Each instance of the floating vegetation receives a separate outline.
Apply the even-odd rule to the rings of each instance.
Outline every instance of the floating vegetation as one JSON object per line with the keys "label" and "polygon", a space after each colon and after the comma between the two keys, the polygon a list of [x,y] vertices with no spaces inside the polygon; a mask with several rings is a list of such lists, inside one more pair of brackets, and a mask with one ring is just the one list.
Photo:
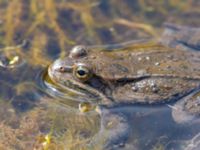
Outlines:
{"label": "floating vegetation", "polygon": [[79,111],[83,113],[86,112],[92,111],[95,110],[96,106],[95,106],[92,104],[88,102],[82,102],[84,103],[80,103],[79,106]]}
{"label": "floating vegetation", "polygon": [[14,68],[22,65],[24,62],[25,61],[21,60],[21,57],[15,54],[17,53],[14,52],[12,53],[8,54],[10,55],[5,56],[5,54],[1,53],[0,54],[1,55],[0,58],[0,66],[4,68]]}
{"label": "floating vegetation", "polygon": [[25,63],[25,60],[22,59],[21,56],[18,55],[20,54],[19,49],[21,49],[25,44],[25,42],[22,43],[22,44],[15,46],[11,46],[5,47],[1,49],[0,50],[0,66],[6,68],[13,68],[18,67]]}
{"label": "floating vegetation", "polygon": [[15,64],[19,62],[19,56],[14,56],[9,59],[9,58],[2,57],[4,58],[0,58],[1,59],[0,62],[0,66],[7,68],[10,67],[8,68],[12,68],[16,65]]}

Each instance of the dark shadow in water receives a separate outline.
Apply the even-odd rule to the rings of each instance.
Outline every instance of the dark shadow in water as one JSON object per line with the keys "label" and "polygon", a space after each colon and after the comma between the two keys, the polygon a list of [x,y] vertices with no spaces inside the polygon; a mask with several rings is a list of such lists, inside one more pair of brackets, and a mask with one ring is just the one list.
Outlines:
{"label": "dark shadow in water", "polygon": [[104,149],[109,150],[119,150],[117,149],[124,150],[132,149],[141,150],[147,150],[154,149],[159,146],[166,150],[184,150],[184,148],[188,143],[196,134],[200,132],[200,128],[199,127],[200,123],[200,119],[193,120],[187,123],[181,124],[176,123],[173,119],[171,115],[171,108],[165,105],[161,106],[160,105],[156,106],[140,105],[131,105],[133,106],[108,107],[100,107],[101,121],[101,128],[98,134],[95,139],[95,143],[103,140],[104,145]]}

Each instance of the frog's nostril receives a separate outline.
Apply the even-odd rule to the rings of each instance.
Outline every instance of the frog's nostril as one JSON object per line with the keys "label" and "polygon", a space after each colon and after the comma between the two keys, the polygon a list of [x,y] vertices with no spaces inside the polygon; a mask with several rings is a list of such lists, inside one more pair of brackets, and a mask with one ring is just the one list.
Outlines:
{"label": "frog's nostril", "polygon": [[59,66],[61,67],[57,67],[56,70],[62,73],[67,72],[72,72],[72,69],[74,69],[70,66]]}
{"label": "frog's nostril", "polygon": [[60,72],[65,72],[65,68],[61,66],[59,69]]}

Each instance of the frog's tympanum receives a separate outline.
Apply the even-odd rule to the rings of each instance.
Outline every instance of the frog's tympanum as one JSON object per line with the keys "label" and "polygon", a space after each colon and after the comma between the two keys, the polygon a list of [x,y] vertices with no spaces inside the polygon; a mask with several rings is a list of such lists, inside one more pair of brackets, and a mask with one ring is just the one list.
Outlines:
{"label": "frog's tympanum", "polygon": [[125,46],[121,45],[108,46],[75,46],[67,57],[56,60],[48,69],[48,73],[52,81],[60,86],[69,90],[73,93],[85,97],[85,100],[97,101],[102,104],[114,103],[143,103],[147,104],[166,103],[170,101],[175,101],[180,99],[195,91],[195,98],[191,97],[185,103],[184,108],[189,112],[200,113],[200,101],[196,91],[200,86],[200,52],[197,51],[200,50],[200,29],[196,28],[191,28],[166,24],[166,29],[160,39],[155,41],[139,42],[134,42]]}

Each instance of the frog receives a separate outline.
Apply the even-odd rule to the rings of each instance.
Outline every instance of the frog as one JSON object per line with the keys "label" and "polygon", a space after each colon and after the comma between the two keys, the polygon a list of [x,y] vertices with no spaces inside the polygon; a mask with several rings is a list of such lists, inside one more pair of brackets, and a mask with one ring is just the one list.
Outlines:
{"label": "frog", "polygon": [[[190,42],[189,38],[182,38],[189,34],[193,39],[197,39],[198,37],[196,30],[200,33],[200,29],[195,29],[187,27],[183,27],[167,24],[164,33],[158,41],[139,41],[123,46],[123,44],[116,46],[76,46],[70,51],[69,55],[63,58],[60,58],[50,65],[48,69],[48,74],[50,78],[55,84],[59,84],[62,88],[67,88],[72,92],[81,96],[88,100],[102,104],[141,103],[147,104],[164,103],[178,100],[184,97],[200,87],[200,69],[199,64],[200,58],[200,54],[197,50],[200,42]],[[193,37],[194,33],[196,38]],[[171,41],[169,37],[172,37]]]}
{"label": "frog", "polygon": [[[126,104],[156,105],[165,104],[172,108],[172,116],[175,122],[180,123],[190,122],[193,119],[200,115],[200,69],[199,65],[200,61],[200,28],[195,28],[167,23],[166,22],[164,31],[159,39],[148,40],[150,39],[133,41],[119,44],[98,46],[88,46],[80,45],[73,47],[67,56],[55,60],[48,68],[48,75],[54,84],[58,84],[60,89],[66,89],[75,95],[79,95],[81,100],[93,103],[103,106],[109,106],[113,107],[117,105]],[[122,137],[123,132],[116,132],[115,137]],[[123,122],[123,126],[129,126],[127,121]],[[101,119],[104,120],[105,116],[100,113]],[[110,143],[116,143],[114,140]],[[112,120],[112,116],[108,118]]]}

